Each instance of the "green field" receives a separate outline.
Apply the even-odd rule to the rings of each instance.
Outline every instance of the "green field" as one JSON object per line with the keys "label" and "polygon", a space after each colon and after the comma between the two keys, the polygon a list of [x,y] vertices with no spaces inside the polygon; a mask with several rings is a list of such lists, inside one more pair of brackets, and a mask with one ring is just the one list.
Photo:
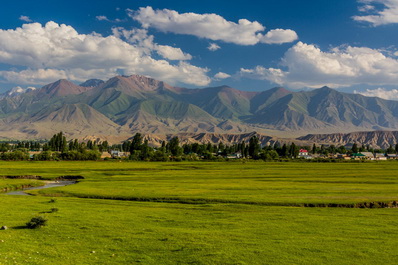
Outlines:
{"label": "green field", "polygon": [[[66,187],[29,191],[38,196],[22,196],[0,195],[1,211],[0,226],[5,225],[10,229],[0,231],[0,264],[398,264],[398,208],[348,208],[371,202],[382,202],[389,203],[398,199],[398,161],[376,163],[328,163],[202,162],[179,163],[109,162],[0,162],[0,176],[38,175],[48,180],[67,175],[79,175],[85,177],[77,184]],[[25,229],[25,223],[38,214],[46,216],[48,225],[40,229]],[[38,180],[0,179],[0,188],[36,184]],[[58,212],[50,213],[50,208],[58,208]],[[50,203],[51,198],[56,198],[56,202]]]}

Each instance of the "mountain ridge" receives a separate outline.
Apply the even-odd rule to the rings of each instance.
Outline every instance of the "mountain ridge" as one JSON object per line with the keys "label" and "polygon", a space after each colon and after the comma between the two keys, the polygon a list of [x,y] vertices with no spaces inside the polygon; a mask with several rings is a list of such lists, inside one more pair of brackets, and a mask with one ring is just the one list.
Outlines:
{"label": "mountain ridge", "polygon": [[[279,137],[292,136],[296,137],[311,133],[316,134],[328,132],[345,133],[355,131],[391,130],[398,129],[398,102],[355,94],[343,93],[327,87],[306,91],[293,92],[279,87],[259,92],[243,91],[226,86],[197,89],[191,89],[171,86],[164,82],[140,75],[117,76],[105,81],[98,79],[88,80],[80,85],[62,79],[38,89],[0,98],[0,137],[10,138],[14,135],[22,139],[47,138],[59,128],[72,137],[83,138],[89,135],[102,135],[106,133],[128,137],[136,132],[152,134],[203,133],[238,134],[256,132]],[[69,115],[74,118],[55,119],[57,126],[52,126],[53,117],[66,117]],[[35,126],[41,121],[47,121],[42,127]],[[87,124],[91,126],[83,130],[77,129]]]}

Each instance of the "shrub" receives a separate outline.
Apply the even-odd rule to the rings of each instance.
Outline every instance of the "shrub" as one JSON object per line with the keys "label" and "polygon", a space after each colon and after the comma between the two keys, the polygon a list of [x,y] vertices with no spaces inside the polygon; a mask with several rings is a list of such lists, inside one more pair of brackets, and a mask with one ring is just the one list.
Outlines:
{"label": "shrub", "polygon": [[39,228],[46,225],[47,221],[48,220],[41,216],[36,216],[38,217],[33,217],[30,221],[26,223],[26,226],[31,229],[34,229]]}
{"label": "shrub", "polygon": [[51,213],[58,212],[59,209],[57,208],[51,208],[50,211]]}
{"label": "shrub", "polygon": [[29,155],[26,151],[16,150],[12,152],[6,152],[1,154],[1,158],[2,160],[15,161],[24,161],[29,160]]}

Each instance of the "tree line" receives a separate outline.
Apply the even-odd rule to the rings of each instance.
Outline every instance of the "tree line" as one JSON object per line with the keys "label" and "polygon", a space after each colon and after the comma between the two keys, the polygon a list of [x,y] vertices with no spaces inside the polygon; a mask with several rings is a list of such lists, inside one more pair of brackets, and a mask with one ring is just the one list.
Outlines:
{"label": "tree line", "polygon": [[[344,146],[326,145],[299,146],[294,143],[286,144],[282,144],[278,142],[268,145],[262,146],[257,136],[253,135],[247,143],[245,141],[228,145],[221,142],[217,144],[205,143],[206,144],[192,143],[187,143],[181,144],[179,138],[175,137],[167,141],[163,141],[159,147],[150,146],[147,139],[141,133],[136,133],[131,139],[120,144],[111,145],[106,141],[99,142],[90,140],[86,141],[78,141],[77,139],[67,140],[63,132],[59,132],[51,137],[50,141],[28,141],[0,142],[0,160],[38,160],[42,161],[49,160],[99,160],[102,152],[120,151],[126,154],[122,157],[127,160],[142,161],[158,161],[205,160],[223,160],[231,158],[235,158],[259,160],[271,161],[283,159],[293,159],[298,158],[300,149],[304,149],[309,151],[309,153],[327,156],[331,154],[350,154],[362,152],[383,153],[398,153],[398,144],[394,147],[390,145],[386,150],[380,149],[374,149],[369,146],[358,146],[355,142],[350,149]],[[29,151],[36,151],[34,155],[29,155]]]}

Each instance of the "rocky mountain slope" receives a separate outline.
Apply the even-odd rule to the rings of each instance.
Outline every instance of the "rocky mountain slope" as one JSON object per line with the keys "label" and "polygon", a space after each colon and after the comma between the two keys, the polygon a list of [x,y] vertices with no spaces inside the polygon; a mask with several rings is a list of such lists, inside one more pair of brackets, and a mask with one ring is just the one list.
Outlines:
{"label": "rocky mountain slope", "polygon": [[296,139],[300,141],[311,142],[321,144],[332,145],[330,144],[339,145],[350,145],[354,143],[361,145],[369,145],[375,148],[380,148],[387,149],[391,144],[394,148],[398,141],[398,131],[372,131],[368,132],[360,132],[346,133],[324,134],[310,134]]}
{"label": "rocky mountain slope", "polygon": [[136,132],[147,134],[166,135],[182,133],[199,135],[205,133],[224,135],[248,134],[254,131],[267,135],[282,136],[298,136],[310,133],[339,132],[346,132],[370,130],[389,130],[398,129],[398,102],[339,92],[326,87],[305,92],[292,92],[282,88],[276,88],[261,92],[253,92],[241,91],[227,86],[199,89],[189,89],[171,86],[163,82],[143,76],[135,75],[131,76],[117,76],[105,81],[97,79],[87,81],[79,86],[66,80],[60,80],[36,90],[28,90],[24,93],[6,93],[0,99],[0,137],[25,139],[46,138],[61,130],[71,137],[82,138],[88,136],[110,136],[127,138]]}

